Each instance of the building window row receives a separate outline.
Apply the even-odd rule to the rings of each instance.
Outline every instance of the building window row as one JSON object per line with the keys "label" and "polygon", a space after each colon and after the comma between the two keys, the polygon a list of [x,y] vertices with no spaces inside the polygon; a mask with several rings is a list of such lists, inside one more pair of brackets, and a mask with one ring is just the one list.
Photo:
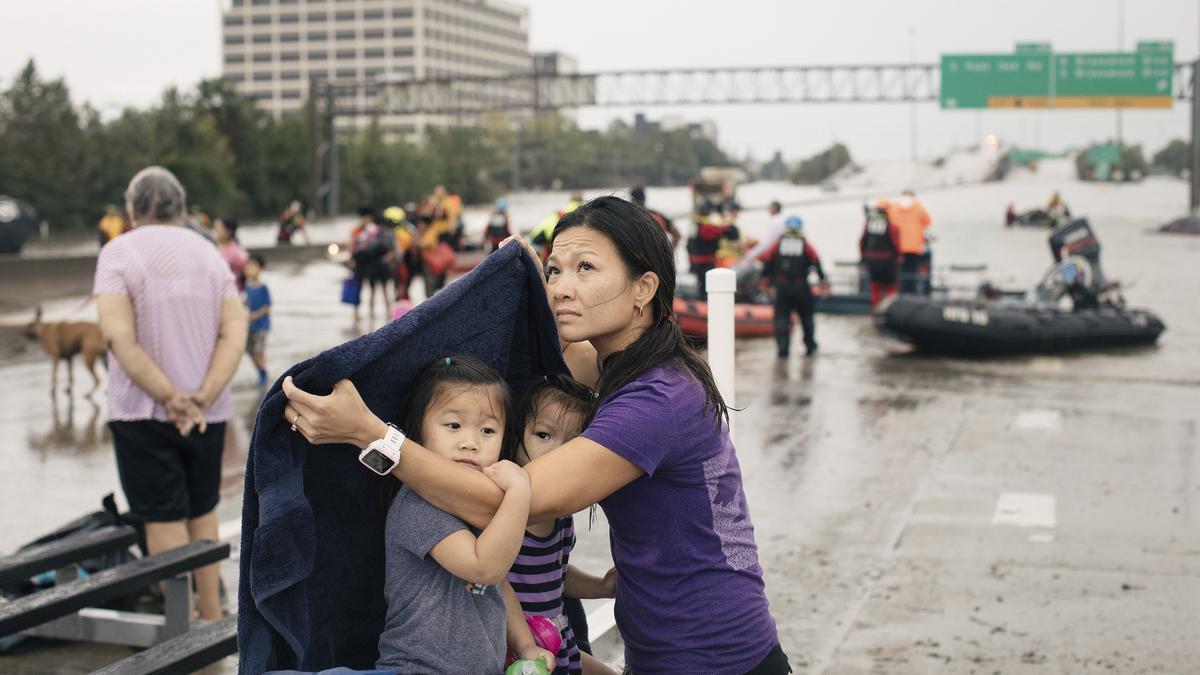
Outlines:
{"label": "building window row", "polygon": [[506,62],[435,48],[425,48],[425,57],[456,63],[460,63],[478,67],[485,67],[505,71],[527,70],[529,55],[524,53],[513,54],[516,56],[523,57],[521,65],[516,65],[510,62]]}
{"label": "building window row", "polygon": [[524,31],[507,29],[473,20],[468,18],[427,9],[426,16],[430,19],[451,26],[462,27],[489,35],[498,35],[522,42],[527,42],[527,36]]}
{"label": "building window row", "polygon": [[440,41],[451,44],[469,45],[475,48],[520,57],[528,57],[528,50],[515,48],[508,45],[491,42],[481,39],[471,39],[430,28],[426,28],[424,32],[427,39]]}
{"label": "building window row", "polygon": [[[231,14],[224,17],[223,24],[230,27],[239,27],[243,25],[247,14]],[[336,22],[354,22],[357,16],[353,10],[337,11],[334,16]],[[328,13],[319,11],[307,13],[305,18],[310,23],[325,23],[328,19]],[[384,19],[384,10],[369,10],[363,12],[362,17],[365,21],[380,21]],[[272,21],[272,16],[268,14],[250,15],[252,25],[269,25]],[[294,24],[300,22],[300,15],[296,13],[279,14],[279,24]],[[408,8],[399,8],[392,11],[393,18],[409,18],[413,17],[413,11]],[[500,29],[483,28],[491,32],[504,32]]]}
{"label": "building window row", "polygon": [[[369,48],[361,51],[361,56],[366,59],[385,59],[388,51],[384,48]],[[335,51],[335,59],[342,61],[351,61],[357,59],[360,54],[359,50],[353,49],[344,49]],[[229,64],[241,64],[246,62],[246,55],[241,53],[229,53],[224,56],[224,63]],[[307,53],[307,61],[325,61],[329,59],[329,52],[322,50],[314,50]],[[391,50],[392,57],[403,58],[411,58],[414,54],[414,50],[409,47],[398,47]],[[285,62],[294,62],[300,60],[300,53],[293,51],[279,52],[279,60]],[[268,63],[272,61],[272,53],[254,53],[251,60],[255,63]]]}
{"label": "building window row", "polygon": [[486,13],[495,19],[520,27],[522,20],[522,16],[503,11],[480,2],[467,0],[442,0],[441,4],[448,7],[462,7],[473,13]]}

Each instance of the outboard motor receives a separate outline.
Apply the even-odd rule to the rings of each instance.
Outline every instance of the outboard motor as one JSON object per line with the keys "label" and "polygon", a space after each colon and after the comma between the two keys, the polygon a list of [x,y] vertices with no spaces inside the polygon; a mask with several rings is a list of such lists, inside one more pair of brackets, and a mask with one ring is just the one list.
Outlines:
{"label": "outboard motor", "polygon": [[1077,255],[1086,259],[1090,265],[1094,276],[1093,285],[1097,289],[1105,285],[1105,281],[1100,262],[1101,247],[1086,218],[1079,218],[1054,230],[1050,235],[1048,240],[1052,255],[1056,263],[1063,262],[1062,248],[1066,247],[1068,255]]}

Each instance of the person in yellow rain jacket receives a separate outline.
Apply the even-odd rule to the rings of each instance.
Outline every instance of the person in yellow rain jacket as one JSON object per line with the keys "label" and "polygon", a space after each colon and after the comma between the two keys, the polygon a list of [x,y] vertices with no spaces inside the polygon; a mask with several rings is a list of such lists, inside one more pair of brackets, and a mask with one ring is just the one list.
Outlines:
{"label": "person in yellow rain jacket", "polygon": [[105,246],[104,245],[129,229],[129,224],[122,211],[122,210],[113,205],[106,206],[106,213],[101,219],[98,224],[99,241],[101,246]]}
{"label": "person in yellow rain jacket", "polygon": [[395,287],[395,302],[409,301],[409,288],[413,274],[414,265],[413,256],[413,247],[416,239],[413,226],[408,220],[408,215],[404,209],[398,206],[391,206],[384,210],[382,217],[384,226],[392,229],[395,237],[395,245],[394,258],[391,262],[394,271]]}
{"label": "person in yellow rain jacket", "polygon": [[576,192],[571,195],[569,202],[560,210],[546,217],[529,233],[530,241],[534,246],[538,246],[543,263],[550,253],[550,243],[555,229],[560,219],[567,214],[577,209],[583,202],[582,193]]}

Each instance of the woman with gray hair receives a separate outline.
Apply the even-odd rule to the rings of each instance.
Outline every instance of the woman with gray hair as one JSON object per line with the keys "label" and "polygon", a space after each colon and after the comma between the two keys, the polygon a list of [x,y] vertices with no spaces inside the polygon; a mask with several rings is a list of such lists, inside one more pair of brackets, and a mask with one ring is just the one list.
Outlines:
{"label": "woman with gray hair", "polygon": [[[129,504],[131,517],[145,524],[148,551],[152,554],[176,548],[196,539],[217,539],[217,507],[225,426],[232,412],[228,384],[237,368],[246,339],[248,322],[230,269],[212,244],[184,225],[187,194],[177,178],[163,167],[151,166],[134,175],[124,196],[134,230],[104,246],[98,259],[94,287],[102,331],[109,349],[108,415],[121,483]],[[196,571],[200,618],[219,619],[218,570],[215,564]]]}

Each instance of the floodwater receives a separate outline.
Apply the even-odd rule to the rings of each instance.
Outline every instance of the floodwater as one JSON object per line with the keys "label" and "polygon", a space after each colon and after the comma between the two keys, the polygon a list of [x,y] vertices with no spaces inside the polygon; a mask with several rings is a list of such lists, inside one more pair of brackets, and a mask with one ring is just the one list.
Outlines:
{"label": "floodwater", "polygon": [[[1075,213],[1089,218],[1102,244],[1106,275],[1123,282],[1128,304],[1156,311],[1168,327],[1156,347],[1061,356],[971,360],[888,353],[865,317],[817,317],[818,356],[777,361],[771,339],[738,341],[736,439],[770,599],[781,641],[798,673],[1191,673],[1200,661],[1200,322],[1195,296],[1200,289],[1200,238],[1149,232],[1184,210],[1187,187],[1181,182],[1154,178],[1128,187],[1074,182],[1067,162],[1046,162],[1038,173],[1019,172],[1004,183],[939,187],[918,192],[934,218],[935,264],[986,264],[986,277],[1007,286],[1032,286],[1051,261],[1045,230],[1004,229],[1002,215],[1009,200],[1022,209],[1039,205],[1059,189]],[[49,396],[50,366],[32,346],[0,366],[0,509],[0,551],[7,551],[98,505],[105,492],[120,492],[99,394],[84,397],[90,378],[76,367],[74,395]],[[324,261],[271,266],[265,276],[276,304],[268,353],[272,374],[372,327],[351,325],[350,309],[337,303],[343,269]],[[793,202],[825,264],[854,258],[863,202],[857,192],[837,201],[813,188],[759,182],[742,187],[739,199],[752,210],[772,199]],[[224,535],[236,543],[243,460],[259,397],[248,362],[233,380],[237,414],[230,426],[220,512]],[[20,657],[0,657],[0,672],[85,672],[129,653],[121,648],[55,646]],[[600,574],[610,563],[602,514],[589,531],[586,514],[576,520],[581,544],[572,561]],[[527,228],[566,201],[567,193],[510,195],[516,221]],[[671,214],[687,211],[686,188],[650,188],[649,205]],[[64,298],[47,306],[51,318],[88,315],[79,298]],[[349,228],[342,222],[313,228],[318,241],[335,241]],[[766,221],[762,210],[744,213],[742,229],[754,235]],[[248,230],[249,243],[270,239],[269,227]],[[469,211],[469,229],[478,229],[487,210]],[[231,589],[237,564],[228,563],[224,572]]]}

